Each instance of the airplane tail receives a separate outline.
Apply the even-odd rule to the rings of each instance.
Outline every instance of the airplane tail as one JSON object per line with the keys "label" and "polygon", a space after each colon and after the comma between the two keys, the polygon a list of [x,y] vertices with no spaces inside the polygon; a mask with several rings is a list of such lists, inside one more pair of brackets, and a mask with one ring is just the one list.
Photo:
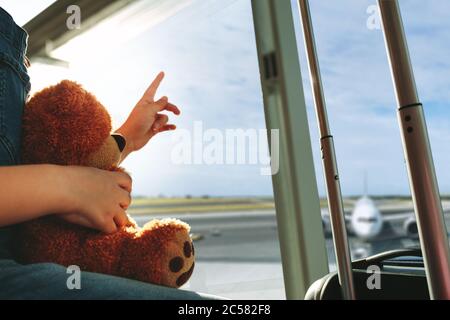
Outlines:
{"label": "airplane tail", "polygon": [[368,197],[368,177],[367,170],[364,171],[363,182],[363,195],[364,197]]}

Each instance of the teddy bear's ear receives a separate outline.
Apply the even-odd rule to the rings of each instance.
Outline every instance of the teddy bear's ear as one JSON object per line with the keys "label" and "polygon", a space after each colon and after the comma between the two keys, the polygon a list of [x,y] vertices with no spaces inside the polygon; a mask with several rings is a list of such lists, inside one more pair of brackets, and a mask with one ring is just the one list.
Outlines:
{"label": "teddy bear's ear", "polygon": [[109,114],[101,103],[92,94],[85,90],[78,84],[72,81],[64,80],[58,84],[47,88],[37,93],[29,100],[24,109],[23,120],[22,157],[22,163],[47,163],[69,165],[83,165],[91,154],[100,148],[111,132],[111,120]]}
{"label": "teddy bear's ear", "polygon": [[101,147],[90,155],[85,164],[87,166],[99,168],[99,169],[110,170],[118,167],[120,163],[122,156],[122,152],[125,146],[125,139],[120,135],[113,134],[106,139]]}

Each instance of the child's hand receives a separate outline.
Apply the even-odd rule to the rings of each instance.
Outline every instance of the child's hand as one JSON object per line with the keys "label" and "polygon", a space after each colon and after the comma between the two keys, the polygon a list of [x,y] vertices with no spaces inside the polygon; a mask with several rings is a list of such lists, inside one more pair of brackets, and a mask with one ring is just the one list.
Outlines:
{"label": "child's hand", "polygon": [[69,222],[96,229],[108,233],[116,231],[118,227],[126,225],[129,221],[125,211],[131,203],[131,199],[130,195],[132,182],[129,175],[123,172],[113,172],[87,167],[66,166],[64,167],[58,167],[59,173],[58,178],[62,179],[60,189],[63,194],[63,198],[58,204],[59,208],[54,212],[61,212],[60,217]]}
{"label": "child's hand", "polygon": [[174,105],[169,102],[167,97],[163,97],[156,101],[154,100],[156,92],[160,84],[164,77],[164,73],[161,71],[146,91],[143,96],[134,108],[126,121],[117,131],[125,137],[126,141],[126,147],[122,154],[122,160],[130,153],[138,150],[145,146],[152,137],[158,133],[169,130],[173,130],[177,127],[172,124],[168,124],[169,119],[167,115],[159,112],[166,110],[178,115],[180,114],[180,110]]}

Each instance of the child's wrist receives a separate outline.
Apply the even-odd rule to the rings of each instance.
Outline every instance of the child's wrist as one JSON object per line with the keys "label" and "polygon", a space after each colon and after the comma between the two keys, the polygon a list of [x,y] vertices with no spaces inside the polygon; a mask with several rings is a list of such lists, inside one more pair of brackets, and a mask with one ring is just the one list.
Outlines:
{"label": "child's wrist", "polygon": [[129,154],[134,151],[134,144],[127,129],[122,126],[122,127],[115,131],[117,133],[123,136],[126,142],[124,150],[122,152],[122,159],[123,159]]}

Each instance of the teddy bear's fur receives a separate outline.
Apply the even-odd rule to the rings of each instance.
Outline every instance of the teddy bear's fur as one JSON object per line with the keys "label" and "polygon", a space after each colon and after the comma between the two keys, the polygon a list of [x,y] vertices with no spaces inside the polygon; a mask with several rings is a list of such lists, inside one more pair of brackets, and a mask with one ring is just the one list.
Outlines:
{"label": "teddy bear's fur", "polygon": [[[194,267],[194,250],[187,224],[175,219],[154,220],[149,222],[140,229],[131,218],[131,223],[112,234],[106,234],[80,226],[67,223],[56,214],[28,222],[20,226],[15,246],[16,258],[23,263],[54,262],[65,266],[76,265],[82,270],[119,276],[171,287],[180,287],[190,278]],[[51,163],[49,164],[91,166],[107,170],[123,170],[117,167],[120,160],[120,153],[123,148],[119,140],[111,136],[111,120],[109,114],[94,96],[72,81],[65,80],[35,94],[26,105],[23,117],[22,162],[26,164]]]}

